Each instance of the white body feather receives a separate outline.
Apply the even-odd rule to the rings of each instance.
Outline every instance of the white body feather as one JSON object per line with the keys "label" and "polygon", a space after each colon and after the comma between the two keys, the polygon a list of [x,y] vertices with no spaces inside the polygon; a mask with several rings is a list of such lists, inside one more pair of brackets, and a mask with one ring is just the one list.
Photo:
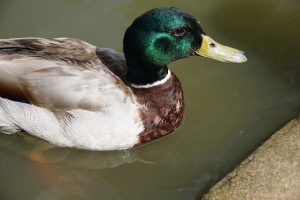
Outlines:
{"label": "white body feather", "polygon": [[6,99],[0,98],[0,131],[4,133],[11,134],[23,130],[34,136],[38,137],[59,146],[71,147],[94,150],[113,150],[131,148],[138,142],[138,135],[143,129],[143,125],[132,120],[136,115],[136,107],[132,105],[120,110],[118,106],[107,109],[103,112],[93,112],[80,109],[75,109],[68,111],[72,116],[71,122],[63,118],[57,118],[52,112],[47,109],[24,103],[16,102]]}

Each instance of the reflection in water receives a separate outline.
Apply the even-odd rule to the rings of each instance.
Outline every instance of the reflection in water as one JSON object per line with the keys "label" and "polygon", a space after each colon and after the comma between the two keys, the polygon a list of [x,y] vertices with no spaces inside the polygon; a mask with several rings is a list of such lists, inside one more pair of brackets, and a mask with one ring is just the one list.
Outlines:
{"label": "reflection in water", "polygon": [[[98,188],[99,195],[104,195],[112,197],[115,199],[122,199],[117,195],[113,186],[103,180],[100,182],[96,179],[100,171],[105,174],[104,169],[111,169],[122,165],[134,163],[140,163],[144,165],[155,164],[155,163],[143,160],[138,156],[136,151],[129,150],[109,152],[101,152],[85,151],[67,148],[66,149],[56,147],[30,136],[21,135],[17,135],[13,138],[6,135],[1,135],[0,139],[1,147],[0,151],[3,152],[8,151],[8,153],[24,157],[32,162],[32,166],[39,178],[42,182],[49,185],[49,187],[39,192],[35,199],[76,199],[80,199],[89,197],[93,198],[95,194],[88,193],[85,188],[91,186],[95,181]],[[61,168],[66,169],[62,172]],[[19,145],[21,141],[23,145]]]}
{"label": "reflection in water", "polygon": [[[65,150],[58,149],[54,150],[49,150],[45,152],[42,152],[43,158],[43,163],[35,163],[37,173],[40,173],[43,182],[49,182],[50,187],[45,190],[40,192],[36,199],[69,199],[69,198],[78,199],[92,198],[97,194],[90,193],[88,188],[91,187],[93,191],[96,189],[98,195],[103,196],[113,197],[113,199],[122,199],[117,193],[117,192],[113,185],[101,179],[100,181],[96,178],[100,174],[106,174],[105,169],[111,169],[126,164],[137,162],[144,164],[152,164],[152,163],[143,161],[133,152],[128,151],[112,152],[99,152],[77,151],[69,149]],[[49,162],[61,165],[68,169],[68,170],[62,173],[51,166],[54,164],[49,165],[47,162]],[[58,180],[53,181],[53,177],[59,176]]]}
{"label": "reflection in water", "polygon": [[0,38],[33,36],[50,37],[70,36],[82,39],[101,47],[109,47],[121,50],[123,34],[126,28],[136,16],[154,7],[167,6],[175,6],[187,10],[198,19],[207,33],[221,42],[247,52],[249,58],[247,64],[237,65],[220,63],[203,58],[191,58],[178,61],[172,64],[171,68],[181,80],[185,93],[186,113],[184,122],[177,132],[158,141],[134,150],[114,152],[93,152],[53,147],[40,140],[22,135],[9,136],[0,134],[0,199],[152,199],[192,199],[203,194],[207,188],[224,175],[283,124],[298,114],[300,109],[300,54],[300,14],[300,0],[255,0],[251,1],[241,0],[218,0],[214,1],[196,0],[175,2],[170,0],[165,1],[127,0],[105,1],[89,0],[67,0],[39,1],[5,0],[0,2]]}
{"label": "reflection in water", "polygon": [[[143,160],[138,156],[136,151],[132,150],[114,151],[106,151],[102,152],[92,151],[87,151],[68,148],[62,148],[51,145],[45,142],[28,135],[16,135],[15,138],[5,135],[1,135],[0,139],[1,143],[1,147],[2,151],[9,151],[17,155],[23,156],[26,158],[36,162],[38,166],[47,165],[58,165],[81,169],[89,170],[93,170],[110,168],[114,168],[124,164],[128,164],[138,162],[145,164],[155,164],[152,162]],[[22,145],[19,143],[22,142]]]}

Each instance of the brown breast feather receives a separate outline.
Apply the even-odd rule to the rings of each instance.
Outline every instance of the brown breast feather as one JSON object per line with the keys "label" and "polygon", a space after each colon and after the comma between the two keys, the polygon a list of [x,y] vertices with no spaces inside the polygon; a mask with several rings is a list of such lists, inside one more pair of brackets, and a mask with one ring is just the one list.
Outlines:
{"label": "brown breast feather", "polygon": [[137,100],[140,104],[146,107],[140,110],[140,114],[143,121],[144,131],[139,134],[139,141],[136,146],[146,143],[159,138],[168,134],[175,130],[180,124],[183,118],[184,110],[184,102],[183,93],[180,82],[172,72],[171,78],[164,84],[149,88],[132,88],[133,92],[137,98]]}

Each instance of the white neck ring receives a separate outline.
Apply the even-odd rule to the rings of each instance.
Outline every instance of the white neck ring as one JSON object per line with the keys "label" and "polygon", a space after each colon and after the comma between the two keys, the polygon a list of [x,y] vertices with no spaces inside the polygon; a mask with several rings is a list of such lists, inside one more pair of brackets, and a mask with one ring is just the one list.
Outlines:
{"label": "white neck ring", "polygon": [[149,88],[157,86],[163,84],[169,80],[171,76],[171,72],[168,68],[168,72],[167,74],[163,79],[156,81],[155,82],[143,85],[131,84],[130,85],[135,88]]}

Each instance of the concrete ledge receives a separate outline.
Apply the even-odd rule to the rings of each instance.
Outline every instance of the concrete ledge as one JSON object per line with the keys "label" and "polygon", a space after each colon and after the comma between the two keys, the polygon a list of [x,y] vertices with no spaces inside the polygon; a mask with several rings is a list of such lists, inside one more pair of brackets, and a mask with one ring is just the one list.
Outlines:
{"label": "concrete ledge", "polygon": [[300,200],[300,119],[294,119],[277,132],[228,175],[214,186],[210,190],[201,200]]}

